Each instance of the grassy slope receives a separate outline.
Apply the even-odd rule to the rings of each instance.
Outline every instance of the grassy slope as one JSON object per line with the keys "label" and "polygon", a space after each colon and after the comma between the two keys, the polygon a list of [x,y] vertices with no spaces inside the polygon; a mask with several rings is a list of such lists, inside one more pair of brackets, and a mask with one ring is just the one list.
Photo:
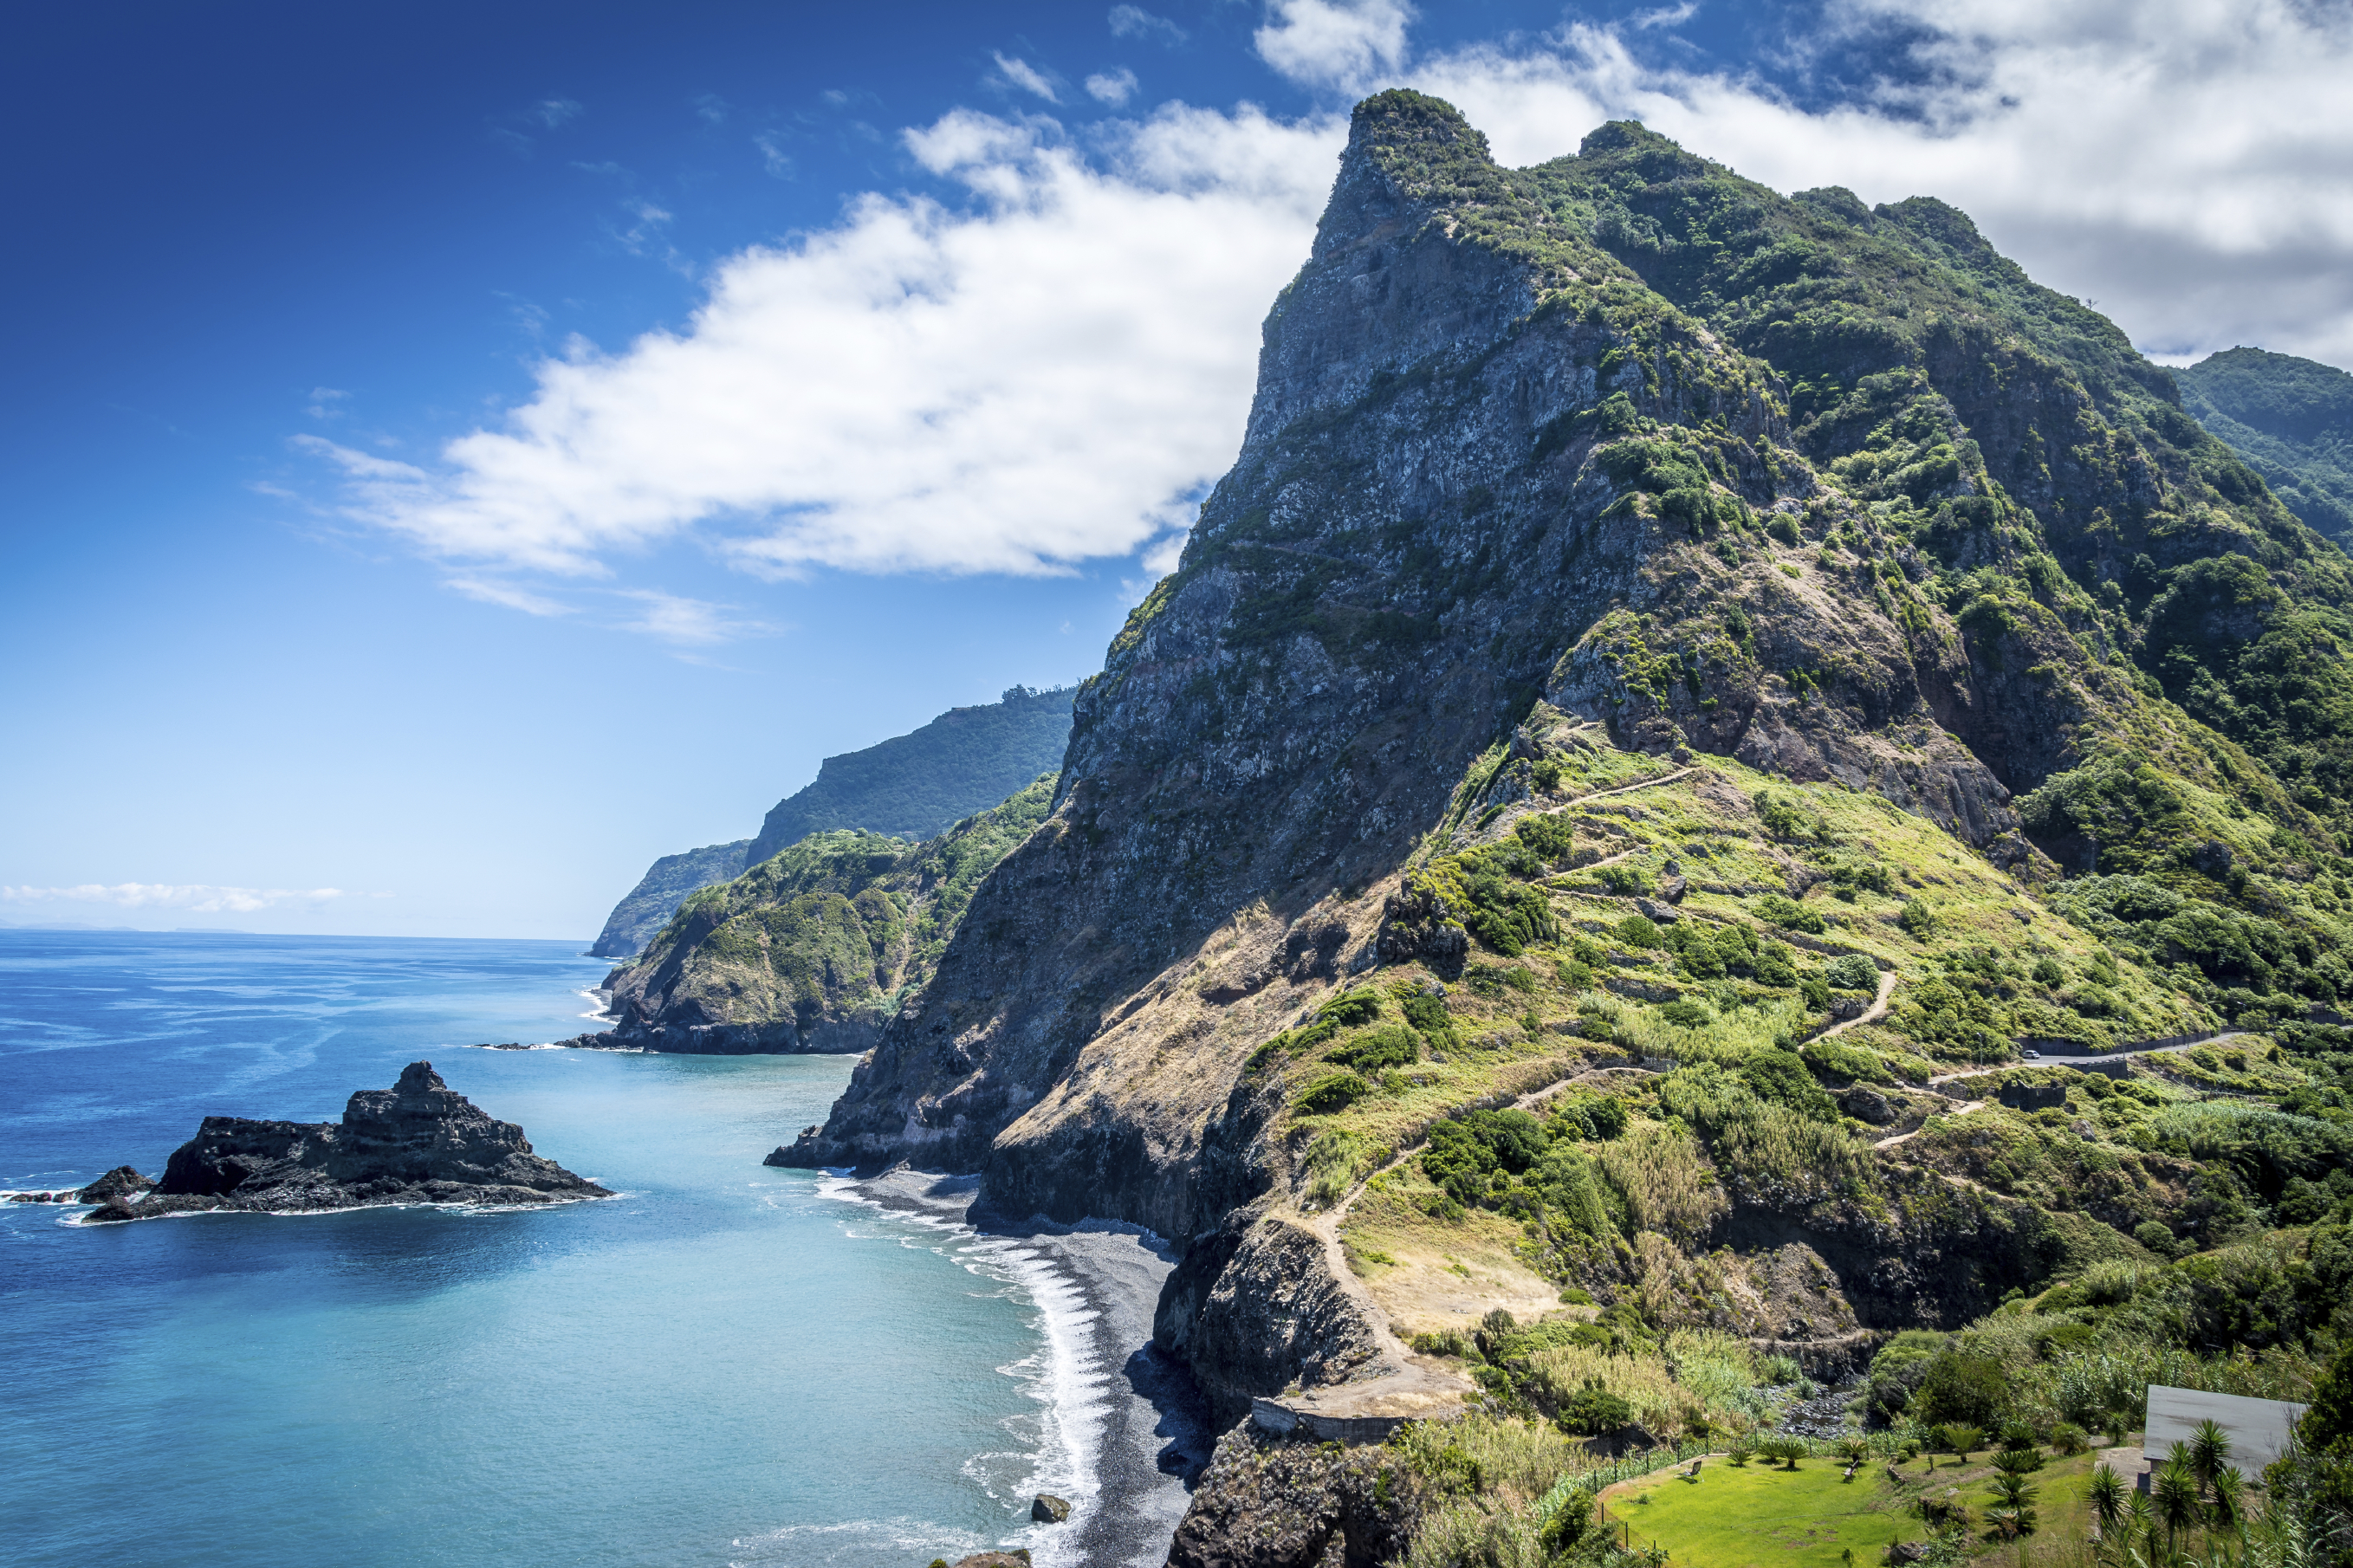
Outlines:
{"label": "grassy slope", "polygon": [[692,1002],[710,1018],[754,1023],[796,1015],[805,1029],[824,1019],[884,1019],[930,973],[982,878],[1043,820],[1051,800],[1054,776],[1049,773],[998,805],[919,845],[858,830],[814,833],[724,884],[692,894],[639,958],[607,983],[618,993],[658,994],[675,1005]]}
{"label": "grassy slope", "polygon": [[[1609,1519],[1629,1528],[1637,1545],[1658,1545],[1679,1568],[1842,1568],[1841,1551],[1852,1551],[1855,1563],[1876,1563],[1890,1542],[1922,1539],[1925,1531],[1912,1506],[1920,1495],[1954,1496],[1980,1520],[1990,1497],[1991,1467],[1981,1454],[1970,1464],[1943,1456],[1933,1470],[1921,1459],[1891,1467],[1880,1459],[1868,1460],[1852,1482],[1842,1480],[1843,1462],[1828,1458],[1806,1458],[1794,1470],[1757,1460],[1738,1468],[1718,1459],[1704,1464],[1696,1483],[1670,1471],[1610,1488],[1600,1498]],[[2071,1548],[2084,1539],[2090,1524],[2084,1492],[2094,1457],[2051,1459],[2032,1479],[2041,1520],[2036,1536],[2026,1542],[2026,1561],[2044,1559],[2052,1547]],[[2021,1562],[2019,1546],[1979,1540],[1978,1554],[1997,1564]]]}

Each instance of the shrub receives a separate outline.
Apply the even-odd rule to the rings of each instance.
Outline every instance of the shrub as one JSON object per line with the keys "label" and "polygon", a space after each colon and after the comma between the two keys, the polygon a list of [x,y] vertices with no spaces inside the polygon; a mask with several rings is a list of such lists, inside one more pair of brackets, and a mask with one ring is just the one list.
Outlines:
{"label": "shrub", "polygon": [[1343,1110],[1373,1091],[1373,1085],[1354,1071],[1341,1070],[1316,1079],[1302,1092],[1296,1103],[1299,1110],[1306,1114],[1327,1114]]}
{"label": "shrub", "polygon": [[1453,1045],[1459,1038],[1442,996],[1418,994],[1406,999],[1402,1005],[1407,1021],[1434,1047]]}
{"label": "shrub", "polygon": [[1634,865],[1621,863],[1602,868],[1598,875],[1604,889],[1614,895],[1627,897],[1646,894],[1652,890],[1652,883],[1649,874]]}
{"label": "shrub", "polygon": [[1695,1028],[1704,1026],[1713,1021],[1714,1014],[1704,1005],[1683,998],[1678,998],[1663,1005],[1660,1009],[1660,1016],[1667,1022],[1680,1027]]}
{"label": "shrub", "polygon": [[1880,972],[1867,956],[1851,953],[1841,956],[1823,966],[1824,979],[1832,989],[1847,991],[1875,991]]}
{"label": "shrub", "polygon": [[1370,987],[1362,987],[1326,1002],[1316,1012],[1318,1021],[1330,1021],[1344,1028],[1356,1027],[1371,1022],[1379,1016],[1382,1005],[1378,993]]}
{"label": "shrub", "polygon": [[1587,1436],[1607,1436],[1633,1423],[1632,1406],[1624,1399],[1603,1390],[1597,1382],[1587,1385],[1564,1405],[1556,1419],[1563,1430]]}
{"label": "shrub", "polygon": [[[1514,836],[1529,851],[1546,862],[1557,861],[1567,855],[1573,847],[1574,833],[1572,825],[1563,813],[1525,816],[1514,825]],[[1539,785],[1548,790],[1557,784],[1560,765],[1552,763],[1554,784],[1543,784],[1541,775],[1546,763],[1537,763]]]}
{"label": "shrub", "polygon": [[1377,1029],[1329,1054],[1330,1061],[1366,1073],[1409,1064],[1419,1059],[1419,1039],[1414,1031],[1393,1024]]}
{"label": "shrub", "polygon": [[1749,907],[1759,919],[1784,929],[1819,935],[1827,928],[1820,914],[1782,895],[1767,893],[1753,900]]}
{"label": "shrub", "polygon": [[1899,927],[1916,940],[1926,941],[1935,934],[1938,922],[1936,914],[1924,900],[1910,898],[1904,902],[1898,917]]}
{"label": "shrub", "polygon": [[1769,942],[1761,945],[1751,962],[1754,975],[1760,984],[1778,988],[1795,987],[1799,983],[1799,973],[1791,950],[1785,943]]}
{"label": "shrub", "polygon": [[1930,1425],[1962,1425],[1980,1428],[1992,1428],[2009,1407],[2011,1395],[2009,1373],[2001,1363],[1992,1358],[1949,1350],[1939,1354],[1932,1363],[1918,1394],[1916,1415]]}
{"label": "shrub", "polygon": [[1662,939],[1659,927],[1646,917],[1637,914],[1625,917],[1616,927],[1616,936],[1628,947],[1639,950],[1652,950],[1662,946]]}

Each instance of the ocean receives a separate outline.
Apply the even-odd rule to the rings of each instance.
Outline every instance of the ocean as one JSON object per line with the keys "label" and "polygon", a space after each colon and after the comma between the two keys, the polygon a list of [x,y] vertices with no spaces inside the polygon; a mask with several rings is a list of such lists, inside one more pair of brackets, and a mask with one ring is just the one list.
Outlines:
{"label": "ocean", "polygon": [[17,1565],[720,1564],[909,1568],[1001,1544],[1070,1561],[1074,1537],[1028,1522],[1033,1492],[1093,1500],[1106,1406],[1085,1348],[1092,1312],[1048,1250],[1017,1237],[982,1236],[919,1206],[879,1207],[837,1177],[763,1168],[762,1156],[826,1113],[852,1067],[847,1057],[702,1058],[570,1050],[480,1051],[470,1042],[558,1039],[594,1026],[587,993],[608,967],[564,942],[0,931],[0,1188],[65,1187],[126,1163],[153,1175],[206,1113],[335,1121],[353,1089],[388,1087],[405,1063],[425,1058],[491,1115],[521,1124],[537,1152],[625,1195],[525,1213],[384,1208],[311,1216],[200,1215],[84,1229],[50,1205],[0,1204],[0,1554]]}

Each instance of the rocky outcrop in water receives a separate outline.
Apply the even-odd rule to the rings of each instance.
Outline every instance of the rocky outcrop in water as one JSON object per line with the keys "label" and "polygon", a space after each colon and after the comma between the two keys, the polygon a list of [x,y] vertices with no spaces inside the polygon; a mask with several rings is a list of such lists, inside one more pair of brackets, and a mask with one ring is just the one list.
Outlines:
{"label": "rocky outcrop in water", "polygon": [[491,1118],[447,1085],[427,1061],[409,1064],[393,1089],[353,1092],[341,1123],[307,1123],[229,1117],[206,1117],[197,1135],[171,1154],[163,1180],[142,1197],[116,1171],[87,1191],[113,1190],[84,1223],[104,1223],[201,1211],[304,1212],[402,1204],[522,1205],[614,1196],[611,1192],[533,1152],[520,1126]]}

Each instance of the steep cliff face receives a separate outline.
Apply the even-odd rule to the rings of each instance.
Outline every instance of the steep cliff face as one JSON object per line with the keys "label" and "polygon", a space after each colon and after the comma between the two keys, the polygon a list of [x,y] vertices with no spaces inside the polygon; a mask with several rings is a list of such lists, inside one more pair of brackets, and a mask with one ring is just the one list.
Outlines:
{"label": "steep cliff face", "polygon": [[662,858],[613,910],[590,954],[626,960],[642,953],[691,893],[729,881],[816,833],[853,831],[921,841],[944,832],[961,819],[990,808],[1059,765],[1069,735],[1072,689],[1037,690],[1017,686],[994,703],[953,709],[912,732],[857,752],[823,759],[816,780],[770,809],[757,837]]}
{"label": "steep cliff face", "polygon": [[688,896],[701,889],[731,880],[743,873],[753,839],[705,847],[657,859],[636,887],[614,908],[588,954],[596,957],[624,959],[637,955],[663,927]]}
{"label": "steep cliff face", "polygon": [[[1171,576],[1134,612],[1082,694],[1052,816],[987,879],[931,982],[893,1017],[826,1123],[776,1157],[782,1163],[981,1170],[984,1201],[1013,1215],[1113,1215],[1188,1241],[1162,1316],[1229,1414],[1249,1394],[1378,1370],[1364,1302],[1294,1231],[1319,1150],[1398,1148],[1450,1108],[1432,1085],[1511,1097],[1581,1072],[1634,1000],[1666,1006],[1662,1029],[1725,1025],[1740,1051],[1826,1028],[1830,980],[1798,969],[1742,904],[1691,973],[1772,975],[1706,1003],[1640,953],[1571,952],[1564,901],[1631,894],[1637,883],[1559,882],[1560,868],[1644,856],[1639,887],[1682,896],[1681,839],[1603,796],[1691,773],[1672,810],[1727,867],[1709,898],[1891,897],[1862,850],[1974,868],[1908,886],[1970,887],[1976,935],[2000,949],[2083,935],[2011,901],[2058,869],[2023,837],[2011,799],[2126,749],[2204,801],[2233,790],[2272,815],[2274,863],[2327,827],[2243,750],[2150,694],[2140,560],[2161,577],[2237,553],[2300,603],[2342,595],[2345,568],[2170,403],[2170,384],[2100,319],[2033,286],[1938,203],[1869,210],[1841,191],[1782,199],[1633,126],[1604,126],[1572,160],[1506,172],[1451,107],[1403,91],[1363,103],[1311,257],[1270,313],[1248,437]],[[1487,1035],[1423,1034],[1485,1068],[1398,1079],[1388,1120],[1355,1131],[1315,1111],[1375,1087],[1335,1058],[1251,1070],[1329,1030],[1292,1031],[1345,979],[1389,965],[1410,988],[1462,974],[1466,953],[1545,952],[1568,997],[1548,1015],[1510,988],[1558,989],[1542,972],[1470,969],[1500,1000],[1450,996]],[[1894,1015],[1923,1049],[1995,1048],[1990,1026],[1922,973]],[[1890,803],[1836,832],[1764,798],[1770,779]],[[2205,1020],[2200,1000],[2128,975],[2134,1017]],[[1571,775],[1587,812],[1514,840],[1514,821]],[[1303,1310],[1253,1315],[1234,1268],[1281,1278]],[[2021,1265],[1952,1271],[1957,1301]],[[1862,1076],[1869,1054],[1786,1068]],[[1872,1162],[1840,1135],[1822,1145],[1856,1172]],[[1870,919],[1873,942],[1900,921],[1892,901]],[[1588,907],[1588,946],[1617,929]],[[1857,1289],[1900,1296],[1894,1274]]]}
{"label": "steep cliff face", "polygon": [[1069,688],[1038,690],[1018,687],[1007,691],[997,703],[953,709],[908,734],[822,762],[817,780],[772,808],[750,847],[745,865],[757,865],[811,833],[854,828],[904,838],[927,839],[965,816],[992,805],[1059,766],[1068,736],[1074,690]]}
{"label": "steep cliff face", "polygon": [[1054,778],[1050,774],[921,844],[859,831],[814,832],[729,882],[693,893],[635,962],[615,970],[605,982],[617,1022],[614,1030],[576,1042],[707,1054],[856,1052],[871,1047],[902,999],[924,983],[963,918],[973,891],[999,860],[1045,817]]}

